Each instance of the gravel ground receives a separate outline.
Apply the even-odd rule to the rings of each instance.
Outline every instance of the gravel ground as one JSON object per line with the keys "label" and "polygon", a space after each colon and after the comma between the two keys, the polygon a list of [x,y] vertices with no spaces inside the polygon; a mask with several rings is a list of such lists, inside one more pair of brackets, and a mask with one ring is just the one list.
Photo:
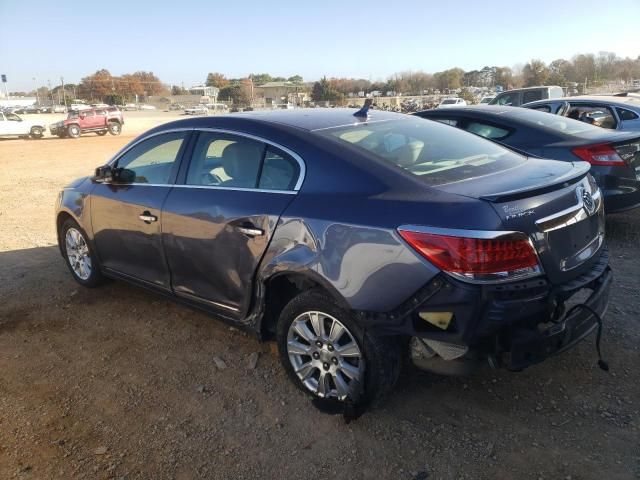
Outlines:
{"label": "gravel ground", "polygon": [[123,283],[113,282],[93,291],[75,285],[54,244],[53,206],[58,188],[102,163],[135,133],[132,121],[121,137],[88,135],[78,140],[0,140],[0,478],[245,479],[283,478],[502,479],[640,479],[640,333],[640,210],[608,218],[608,238],[616,281],[605,322],[603,350],[612,370],[608,373],[597,369],[593,336],[569,352],[519,374],[484,369],[471,378],[445,378],[407,371],[390,401],[346,426],[341,417],[322,414],[285,378],[272,347],[211,318]]}

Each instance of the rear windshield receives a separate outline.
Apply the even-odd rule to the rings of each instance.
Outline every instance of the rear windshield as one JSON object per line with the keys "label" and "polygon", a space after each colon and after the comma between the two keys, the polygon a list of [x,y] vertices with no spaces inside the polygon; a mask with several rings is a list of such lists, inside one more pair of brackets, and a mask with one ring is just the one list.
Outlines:
{"label": "rear windshield", "polygon": [[526,158],[485,139],[453,127],[436,122],[413,117],[401,120],[385,121],[377,123],[365,123],[322,130],[317,133],[355,147],[381,160],[392,164],[416,176],[429,185],[438,185],[470,179],[502,171],[516,166],[526,161]]}
{"label": "rear windshield", "polygon": [[591,132],[603,132],[600,128],[581,121],[576,120],[566,117],[527,108],[518,109],[514,112],[510,112],[510,116],[530,125],[541,126],[551,129],[558,132],[572,135]]}
{"label": "rear windshield", "polygon": [[446,99],[442,101],[441,104],[455,104],[457,103],[457,99]]}

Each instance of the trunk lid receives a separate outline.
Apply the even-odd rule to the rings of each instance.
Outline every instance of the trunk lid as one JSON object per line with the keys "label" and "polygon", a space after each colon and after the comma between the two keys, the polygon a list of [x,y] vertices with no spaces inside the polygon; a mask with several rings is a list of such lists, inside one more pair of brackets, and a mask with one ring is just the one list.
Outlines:
{"label": "trunk lid", "polygon": [[604,214],[602,196],[593,179],[588,174],[590,165],[585,162],[564,162],[530,159],[521,166],[487,177],[436,187],[448,192],[481,199],[489,202],[502,221],[503,229],[509,231],[519,231],[529,235],[535,247],[545,274],[552,283],[564,283],[584,273],[598,257],[597,253],[604,243]]}

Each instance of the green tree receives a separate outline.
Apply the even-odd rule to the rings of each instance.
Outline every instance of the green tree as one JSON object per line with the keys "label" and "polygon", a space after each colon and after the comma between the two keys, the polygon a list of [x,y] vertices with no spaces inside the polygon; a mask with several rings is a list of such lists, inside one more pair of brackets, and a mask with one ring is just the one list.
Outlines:
{"label": "green tree", "polygon": [[522,74],[525,87],[530,86],[545,85],[549,76],[549,70],[544,62],[538,59],[533,59],[523,67]]}
{"label": "green tree", "polygon": [[231,84],[221,88],[219,92],[218,99],[227,101],[231,100],[235,106],[241,107],[250,105],[251,102],[250,91],[249,87],[244,83],[237,83]]}
{"label": "green tree", "polygon": [[324,77],[319,81],[315,82],[313,86],[311,96],[314,101],[329,101],[333,102],[342,101],[343,95],[337,90],[336,86],[325,77]]}
{"label": "green tree", "polygon": [[294,83],[302,83],[303,81],[303,77],[299,75],[295,75],[288,78],[287,81]]}
{"label": "green tree", "polygon": [[256,86],[264,84],[270,82],[274,80],[269,73],[253,74],[253,73],[249,75],[249,77],[253,82]]}
{"label": "green tree", "polygon": [[171,87],[171,95],[187,95],[189,94],[188,90],[180,86],[174,85],[172,86]]}
{"label": "green tree", "polygon": [[229,80],[221,73],[216,72],[212,72],[207,75],[206,84],[207,86],[211,86],[219,88],[223,88],[229,84]]}

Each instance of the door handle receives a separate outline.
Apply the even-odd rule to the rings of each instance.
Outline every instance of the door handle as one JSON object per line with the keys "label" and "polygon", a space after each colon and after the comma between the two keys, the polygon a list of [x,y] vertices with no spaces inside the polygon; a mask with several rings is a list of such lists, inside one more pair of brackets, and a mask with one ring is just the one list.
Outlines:
{"label": "door handle", "polygon": [[261,236],[265,234],[264,230],[255,227],[243,226],[235,226],[236,230],[248,236],[254,237],[255,236]]}
{"label": "door handle", "polygon": [[154,215],[153,215],[148,211],[146,211],[139,215],[139,219],[143,221],[148,224],[158,221],[158,217]]}

